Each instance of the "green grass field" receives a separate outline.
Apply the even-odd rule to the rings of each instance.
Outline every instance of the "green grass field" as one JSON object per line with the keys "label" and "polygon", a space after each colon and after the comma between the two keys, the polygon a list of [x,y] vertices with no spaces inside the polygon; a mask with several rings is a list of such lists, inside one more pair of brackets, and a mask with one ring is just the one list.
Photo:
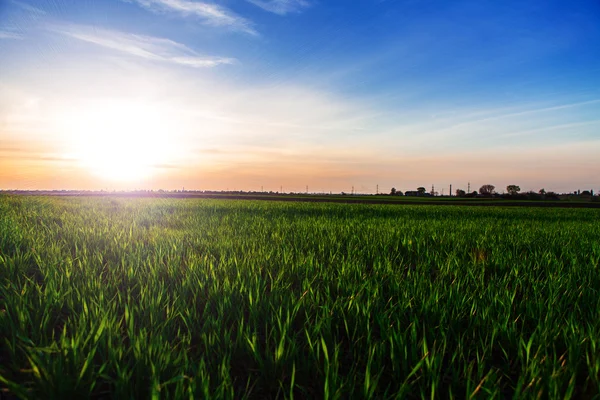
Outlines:
{"label": "green grass field", "polygon": [[599,398],[600,378],[600,210],[543,208],[348,204],[184,199],[70,198],[4,196],[0,198],[0,385],[6,398],[311,398],[339,399],[356,398]]}

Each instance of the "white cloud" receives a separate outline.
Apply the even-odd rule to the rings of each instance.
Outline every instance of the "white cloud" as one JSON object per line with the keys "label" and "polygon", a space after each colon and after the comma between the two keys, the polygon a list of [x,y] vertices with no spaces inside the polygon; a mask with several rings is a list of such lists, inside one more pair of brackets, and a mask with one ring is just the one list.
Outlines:
{"label": "white cloud", "polygon": [[246,0],[249,2],[267,11],[280,15],[284,15],[293,12],[299,12],[303,9],[311,5],[307,0]]}
{"label": "white cloud", "polygon": [[248,33],[253,35],[257,35],[250,21],[236,14],[224,7],[214,4],[201,1],[187,0],[123,0],[129,2],[133,2],[153,12],[159,13],[166,12],[175,12],[187,16],[194,16],[199,18],[209,25],[228,27],[231,29]]}
{"label": "white cloud", "polygon": [[185,56],[183,57],[175,57],[170,60],[178,64],[194,67],[197,68],[208,67],[212,67],[216,66],[220,64],[232,64],[238,61],[232,58],[208,57],[193,57]]}
{"label": "white cloud", "polygon": [[18,40],[23,39],[23,35],[14,32],[6,31],[0,31],[0,39],[13,39]]}
{"label": "white cloud", "polygon": [[237,61],[232,58],[209,56],[203,56],[186,46],[180,43],[167,39],[150,36],[134,34],[117,31],[86,27],[87,26],[72,26],[68,28],[59,28],[54,30],[60,33],[83,41],[145,59],[166,62],[198,68],[203,67],[213,67],[222,64],[232,64]]}

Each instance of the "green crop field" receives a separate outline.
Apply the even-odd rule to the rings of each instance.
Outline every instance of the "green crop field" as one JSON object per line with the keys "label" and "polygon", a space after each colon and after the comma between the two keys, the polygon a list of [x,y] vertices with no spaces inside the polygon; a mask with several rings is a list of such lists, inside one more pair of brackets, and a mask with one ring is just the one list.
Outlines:
{"label": "green crop field", "polygon": [[600,209],[345,204],[195,199],[152,199],[4,196],[0,198],[0,386],[2,398],[259,398],[334,399],[361,398],[599,398],[600,378]]}

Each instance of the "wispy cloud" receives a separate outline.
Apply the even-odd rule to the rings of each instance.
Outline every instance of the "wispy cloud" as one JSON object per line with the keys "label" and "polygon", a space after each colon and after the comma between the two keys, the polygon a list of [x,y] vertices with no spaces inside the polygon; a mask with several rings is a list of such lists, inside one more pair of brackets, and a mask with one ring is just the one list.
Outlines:
{"label": "wispy cloud", "polygon": [[201,1],[187,0],[123,0],[123,1],[136,3],[145,8],[153,12],[160,13],[171,12],[178,13],[185,16],[191,16],[199,18],[205,23],[209,25],[227,27],[234,30],[240,31],[254,35],[258,35],[253,26],[252,22],[236,14],[227,8],[214,4]]}
{"label": "wispy cloud", "polygon": [[301,10],[310,6],[309,2],[305,0],[246,0],[249,2],[267,11],[280,15],[285,15],[289,13],[296,12],[300,12]]}
{"label": "wispy cloud", "polygon": [[19,40],[23,39],[23,35],[22,35],[18,33],[8,31],[4,31],[0,30],[0,39],[10,39]]}
{"label": "wispy cloud", "polygon": [[499,136],[502,137],[518,137],[522,138],[523,136],[528,135],[551,131],[562,130],[583,127],[593,125],[600,125],[600,120],[593,120],[591,121],[586,121],[574,123],[563,124],[559,124],[533,129],[520,131],[510,132]]}
{"label": "wispy cloud", "polygon": [[[561,111],[600,104],[600,98],[584,101],[567,103],[551,106],[532,108],[524,105],[510,112],[502,109],[493,109],[465,115],[458,115],[453,118],[437,121],[422,122],[396,127],[389,131],[385,131],[384,136],[392,134],[403,138],[403,144],[406,148],[410,142],[419,146],[425,143],[450,143],[463,145],[477,137],[484,137],[488,140],[497,139],[504,139],[521,135],[525,136],[549,130],[559,131],[571,127],[573,123],[561,124],[556,123],[551,119]],[[585,121],[579,126],[588,126],[591,122]],[[540,127],[528,128],[532,125]]]}
{"label": "wispy cloud", "polygon": [[237,60],[233,58],[211,57],[181,56],[183,57],[172,57],[169,61],[182,65],[188,66],[196,68],[213,67],[222,64],[232,64],[237,63]]}
{"label": "wispy cloud", "polygon": [[131,55],[150,60],[166,62],[198,68],[207,67],[214,67],[221,64],[232,64],[237,61],[233,58],[209,56],[203,56],[183,44],[167,39],[150,36],[134,34],[118,31],[86,27],[87,26],[73,26],[66,28],[57,28],[53,30],[76,39]]}
{"label": "wispy cloud", "polygon": [[41,15],[45,15],[46,13],[45,11],[39,8],[32,6],[31,5],[21,1],[15,0],[11,0],[11,4],[12,3],[26,11],[27,11],[31,13]]}
{"label": "wispy cloud", "polygon": [[540,108],[532,109],[521,111],[504,114],[496,115],[484,118],[466,122],[453,126],[453,128],[485,122],[505,119],[510,118],[523,116],[532,114],[543,113],[588,105],[600,103],[600,99],[594,99],[592,100],[563,104],[555,106]]}

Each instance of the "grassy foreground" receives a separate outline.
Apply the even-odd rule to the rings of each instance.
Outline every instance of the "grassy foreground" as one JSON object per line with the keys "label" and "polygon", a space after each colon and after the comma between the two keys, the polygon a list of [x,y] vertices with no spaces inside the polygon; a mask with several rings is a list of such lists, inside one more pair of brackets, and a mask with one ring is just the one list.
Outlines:
{"label": "grassy foreground", "polygon": [[476,207],[404,206],[167,199],[58,198],[0,196],[0,387],[9,398],[400,398],[598,398],[600,382],[600,210]]}

